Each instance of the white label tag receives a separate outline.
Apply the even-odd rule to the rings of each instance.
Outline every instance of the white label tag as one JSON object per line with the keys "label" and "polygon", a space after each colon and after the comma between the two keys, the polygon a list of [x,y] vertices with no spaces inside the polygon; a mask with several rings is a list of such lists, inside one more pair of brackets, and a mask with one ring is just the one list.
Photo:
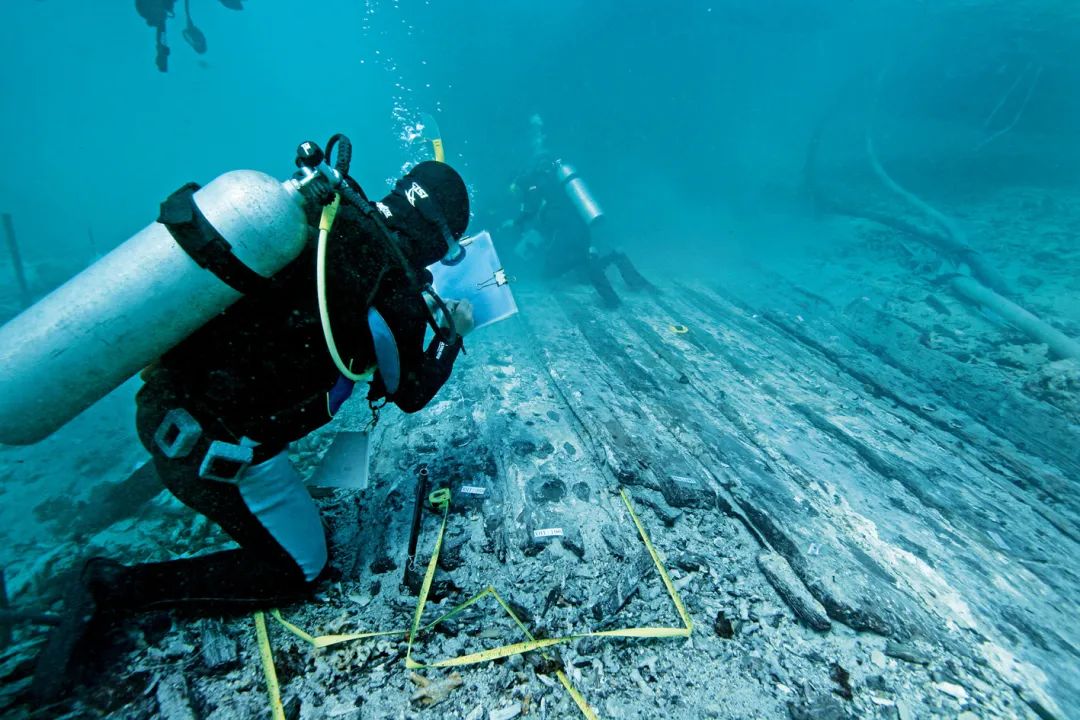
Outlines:
{"label": "white label tag", "polygon": [[696,480],[682,476],[671,476],[673,480],[682,484],[691,485],[698,485],[698,482]]}
{"label": "white label tag", "polygon": [[547,528],[545,529],[539,529],[534,531],[533,536],[535,538],[540,538],[558,536],[563,536],[563,528]]}
{"label": "white label tag", "polygon": [[368,484],[371,445],[368,433],[357,431],[341,431],[334,439],[316,470],[307,482],[308,486],[347,488],[355,490],[364,490]]}
{"label": "white label tag", "polygon": [[476,486],[464,485],[460,487],[460,492],[466,494],[473,495],[482,496],[486,494],[486,488],[481,486]]}

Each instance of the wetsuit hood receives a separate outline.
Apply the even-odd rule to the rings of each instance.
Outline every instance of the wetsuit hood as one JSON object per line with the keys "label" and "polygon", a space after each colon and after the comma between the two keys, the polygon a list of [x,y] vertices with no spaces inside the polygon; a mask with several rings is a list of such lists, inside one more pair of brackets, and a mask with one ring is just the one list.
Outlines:
{"label": "wetsuit hood", "polygon": [[455,241],[461,238],[468,225],[470,213],[468,191],[461,176],[446,163],[427,161],[419,164],[396,183],[394,190],[380,201],[389,224],[400,233],[405,255],[410,262],[420,266],[427,266],[444,257],[448,250],[448,236]]}

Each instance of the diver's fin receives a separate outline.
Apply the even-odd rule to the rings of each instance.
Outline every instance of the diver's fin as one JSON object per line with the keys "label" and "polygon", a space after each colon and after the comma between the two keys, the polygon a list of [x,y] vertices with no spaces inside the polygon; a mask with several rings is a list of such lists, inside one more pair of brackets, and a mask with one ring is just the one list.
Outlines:
{"label": "diver's fin", "polygon": [[78,675],[79,665],[76,655],[99,613],[98,601],[94,594],[94,580],[96,576],[114,572],[113,568],[120,567],[118,563],[102,558],[93,558],[80,568],[69,581],[65,595],[60,621],[50,632],[45,645],[38,657],[30,689],[31,702],[37,707],[43,707],[58,702],[64,698]]}

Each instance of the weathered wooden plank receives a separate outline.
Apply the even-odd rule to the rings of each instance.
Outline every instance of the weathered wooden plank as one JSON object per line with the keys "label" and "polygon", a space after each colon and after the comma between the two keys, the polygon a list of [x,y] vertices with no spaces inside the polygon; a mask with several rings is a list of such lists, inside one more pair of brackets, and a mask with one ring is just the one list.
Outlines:
{"label": "weathered wooden plank", "polygon": [[[663,468],[668,457],[688,454],[698,460],[706,459],[699,473],[713,481],[715,473],[705,469],[721,468],[724,459],[713,457],[706,440],[717,435],[717,410],[693,395],[671,374],[669,384],[656,379],[661,366],[628,346],[641,342],[622,327],[623,348],[605,326],[617,321],[616,317],[592,317],[587,309],[566,299],[558,309],[549,302],[528,318],[543,345],[554,376],[570,382],[565,395],[589,408],[606,407],[609,412],[638,418],[640,428],[649,439],[633,446],[645,475],[654,479],[657,468]],[[775,521],[776,516],[804,516],[795,497],[800,493],[766,470],[750,479],[753,466],[769,467],[769,458],[757,459],[754,464],[721,473],[727,484],[735,485],[752,479],[753,491],[740,493],[733,503],[755,528],[758,533],[769,536],[769,542],[801,567],[807,563],[828,568],[817,575],[819,589],[829,609],[841,620],[858,627],[889,634],[905,623],[896,617],[883,618],[877,608],[902,604],[882,602],[882,592],[891,593],[891,589],[875,588],[860,605],[852,588],[882,585],[863,574],[860,564],[838,545],[825,542],[826,551],[808,561],[799,552],[810,546],[809,534],[805,542],[795,542],[785,534],[787,527],[799,528],[796,522],[783,526]],[[827,551],[835,547],[838,554],[849,558],[844,586],[824,581],[837,570]],[[726,425],[727,444],[739,447],[742,454],[756,454],[741,441],[733,439],[739,434]],[[575,375],[573,365],[589,367],[588,376]],[[581,330],[577,335],[566,333],[567,322]],[[620,438],[608,436],[604,444],[617,444]],[[557,342],[551,341],[557,327],[562,330]],[[610,395],[596,391],[600,385],[610,390]]]}
{"label": "weathered wooden plank", "polygon": [[[905,545],[905,534],[893,533],[889,541],[934,563],[966,608],[979,619],[979,630],[1041,667],[1054,667],[1067,657],[1077,658],[1077,644],[1067,617],[1074,604],[1076,576],[1068,567],[1077,550],[1065,507],[1046,505],[1052,498],[1025,495],[1023,478],[1009,476],[1019,466],[993,454],[995,443],[968,444],[957,438],[958,432],[973,432],[968,422],[949,432],[903,403],[892,402],[893,391],[870,395],[857,414],[848,414],[837,424],[829,398],[837,396],[842,387],[832,387],[825,394],[807,395],[796,408],[811,425],[830,436],[884,476],[899,481],[918,500],[914,507],[897,506],[892,512],[870,514],[879,518],[879,531],[899,523],[901,527],[926,523],[933,532],[921,534],[920,546]],[[841,347],[822,357],[834,367],[818,366],[815,373],[844,385],[843,376],[865,386],[866,378],[844,372],[845,364],[865,351]],[[701,293],[695,300],[710,309],[710,315],[727,314],[747,332],[757,331],[757,324],[749,322],[751,309],[724,307],[720,300],[703,302]],[[798,364],[817,364],[805,351],[818,351],[809,345],[789,350],[777,338],[768,340],[776,353],[798,358]],[[1075,696],[1077,690],[1066,673],[1057,682],[1064,697]],[[888,455],[874,450],[867,433],[879,433]],[[843,496],[848,503],[858,498],[858,487],[846,487]],[[903,421],[899,427],[880,423],[892,413]],[[936,416],[949,400],[934,396]],[[873,397],[889,400],[896,409],[890,412]],[[997,446],[1002,456],[1010,451],[1009,446]],[[1048,553],[1061,559],[1047,563]]]}

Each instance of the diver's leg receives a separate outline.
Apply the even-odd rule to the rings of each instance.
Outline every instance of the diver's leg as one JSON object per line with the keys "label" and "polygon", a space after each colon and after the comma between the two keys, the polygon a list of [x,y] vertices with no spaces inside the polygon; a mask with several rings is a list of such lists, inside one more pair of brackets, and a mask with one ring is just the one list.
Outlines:
{"label": "diver's leg", "polygon": [[284,451],[266,461],[248,468],[236,485],[199,478],[192,463],[179,463],[156,457],[163,483],[183,503],[214,521],[242,546],[238,549],[180,560],[136,565],[110,574],[118,583],[120,591],[109,598],[128,610],[154,606],[233,605],[241,607],[302,596],[325,568],[327,560],[326,538],[318,510]]}
{"label": "diver's leg", "polygon": [[318,511],[284,452],[247,470],[238,486],[198,478],[198,459],[169,460],[155,455],[155,464],[164,485],[185,504],[212,519],[242,546],[238,549],[172,561],[125,566],[102,557],[89,560],[68,588],[61,625],[53,630],[39,658],[31,690],[32,699],[39,705],[59,700],[77,667],[71,662],[92,624],[103,616],[156,607],[181,607],[236,611],[296,600],[305,594],[326,565],[327,555],[325,534]]}
{"label": "diver's leg", "polygon": [[614,252],[609,255],[609,262],[615,265],[618,269],[628,287],[636,291],[647,290],[655,290],[656,288],[645,278],[640,273],[625,254],[621,252]]}
{"label": "diver's leg", "polygon": [[600,296],[601,304],[607,308],[616,308],[622,303],[604,272],[607,264],[606,258],[593,257],[589,258],[584,267],[585,274]]}

